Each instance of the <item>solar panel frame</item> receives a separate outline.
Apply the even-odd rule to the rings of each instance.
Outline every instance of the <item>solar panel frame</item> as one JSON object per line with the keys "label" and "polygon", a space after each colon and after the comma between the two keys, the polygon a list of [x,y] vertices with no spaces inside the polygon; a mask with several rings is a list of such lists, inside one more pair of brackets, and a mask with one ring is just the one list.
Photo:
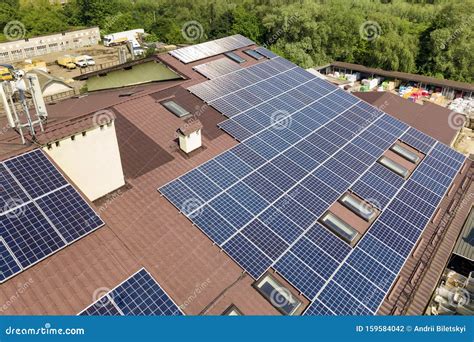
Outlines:
{"label": "solar panel frame", "polygon": [[254,42],[240,35],[234,35],[232,36],[226,37],[211,41],[178,49],[169,52],[170,55],[176,58],[185,64],[186,64],[210,57],[226,52],[249,46],[254,45]]}
{"label": "solar panel frame", "polygon": [[[9,250],[21,269],[17,272],[0,281],[4,281],[41,261],[104,225],[104,223],[84,198],[78,193],[73,188],[57,168],[39,148],[9,159],[0,164],[2,172],[3,188],[9,191],[15,195],[22,194],[17,198],[0,214],[0,237]],[[70,227],[70,233],[75,235],[75,239],[68,239],[61,234],[59,224],[67,224],[61,220],[67,218],[59,212],[66,207],[63,198],[56,197],[65,191],[74,192],[75,219],[87,223],[87,228],[76,226]],[[51,215],[46,215],[45,210],[49,212],[57,212],[57,220],[54,224]],[[47,198],[55,200],[50,200],[47,207],[40,206]]]}
{"label": "solar panel frame", "polygon": [[[285,139],[284,131],[287,135],[287,144],[283,144],[274,138],[270,144],[262,135],[272,131],[282,119],[262,130],[259,126],[252,134],[259,136],[259,140],[249,137],[241,141],[243,146],[248,141],[266,162],[257,161],[247,178],[251,179],[261,168],[269,170],[261,175],[276,182],[274,168],[265,166],[268,162],[294,180],[295,185],[287,190],[285,184],[281,189],[288,192],[274,198],[266,198],[271,204],[261,214],[255,214],[260,208],[254,211],[254,215],[289,244],[289,249],[273,264],[274,268],[310,299],[316,299],[326,312],[351,311],[358,313],[376,313],[395,275],[390,269],[372,270],[373,265],[384,268],[384,257],[370,254],[380,251],[396,258],[391,264],[395,271],[400,268],[417,241],[429,218],[434,202],[446,189],[456,172],[454,165],[459,166],[464,159],[446,149],[437,147],[439,143],[394,118],[324,81],[315,78],[303,70],[279,57],[252,67],[260,81],[250,86],[262,103],[252,100],[257,111],[244,107],[241,113],[234,116],[232,120],[250,118],[260,125],[266,126],[263,115],[272,115],[274,110],[283,110],[289,113],[284,119],[291,118],[291,124],[284,128],[281,135],[275,131],[275,135]],[[326,294],[340,286],[328,278],[314,294],[310,296],[312,289],[304,285],[306,279],[297,279],[291,268],[284,269],[286,274],[282,274],[277,268],[290,258],[301,261],[289,251],[301,245],[305,238],[325,255],[342,265],[356,256],[363,256],[365,262],[343,268],[361,274],[367,283],[360,286],[380,286],[381,290],[373,303],[354,308],[329,307]],[[368,200],[389,214],[379,217],[353,250],[315,221],[333,201],[334,197],[350,188],[363,195],[372,194]],[[377,163],[379,156],[396,141],[405,135],[423,145],[426,156],[411,178],[407,181]],[[308,202],[290,194],[310,177],[315,182],[329,185],[321,195],[323,204],[318,205],[317,196]],[[423,193],[430,190],[431,183],[441,185],[418,212],[403,203],[403,198],[411,193],[402,191],[405,185],[410,184],[409,189]],[[271,219],[275,215],[286,220],[289,231],[287,235]],[[271,62],[285,66],[289,72],[277,72],[267,69]],[[394,208],[407,217],[403,218],[395,214],[396,221],[383,219],[392,212],[387,208]],[[389,283],[379,283],[383,272],[388,272]],[[428,182],[422,183],[417,177],[432,177]],[[372,249],[364,241],[376,241]],[[250,275],[262,274],[253,267]],[[396,222],[404,222],[403,226],[396,227]],[[254,188],[261,195],[266,191]],[[305,157],[312,163],[302,163]],[[299,227],[303,232],[298,232],[294,227]],[[320,157],[319,150],[327,157]],[[394,199],[400,193],[401,200]],[[431,164],[422,164],[427,159]],[[309,101],[313,95],[317,100]],[[276,155],[272,148],[281,153]],[[304,264],[310,271],[315,270]],[[241,256],[250,259],[251,255]],[[250,230],[246,224],[243,229]],[[259,85],[265,86],[259,91]],[[356,129],[347,129],[355,125]],[[441,171],[435,166],[442,167]]]}
{"label": "solar panel frame", "polygon": [[20,272],[21,272],[22,268],[18,261],[16,259],[13,254],[8,247],[6,243],[2,237],[0,237],[0,281],[3,282],[7,280],[15,275]]}
{"label": "solar panel frame", "polygon": [[135,273],[80,312],[77,314],[86,316],[91,315],[99,315],[148,316],[180,316],[185,315],[181,309],[155,279],[145,268],[142,268]]}
{"label": "solar panel frame", "polygon": [[230,73],[235,72],[241,69],[241,66],[227,58],[224,57],[219,59],[215,60],[202,64],[194,66],[193,69],[202,75],[209,79],[213,79]]}

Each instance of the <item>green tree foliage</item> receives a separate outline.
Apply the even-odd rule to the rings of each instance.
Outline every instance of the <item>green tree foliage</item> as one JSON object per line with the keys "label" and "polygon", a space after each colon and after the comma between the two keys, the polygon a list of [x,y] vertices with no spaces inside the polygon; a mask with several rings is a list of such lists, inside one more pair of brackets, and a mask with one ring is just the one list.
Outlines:
{"label": "green tree foliage", "polygon": [[[474,0],[225,0],[72,0],[63,7],[50,5],[48,0],[1,0],[0,5],[0,24],[2,28],[11,20],[19,20],[25,25],[27,37],[71,28],[98,25],[103,34],[135,28],[144,28],[150,35],[146,41],[160,41],[171,44],[196,43],[237,33],[242,34],[304,67],[317,66],[336,60],[362,64],[392,70],[418,73],[468,82],[472,82],[474,75]],[[192,41],[183,34],[183,27],[190,22],[198,22],[202,30]],[[368,23],[375,22],[377,31],[374,39],[365,40],[361,28]],[[0,30],[0,40],[4,37]]]}

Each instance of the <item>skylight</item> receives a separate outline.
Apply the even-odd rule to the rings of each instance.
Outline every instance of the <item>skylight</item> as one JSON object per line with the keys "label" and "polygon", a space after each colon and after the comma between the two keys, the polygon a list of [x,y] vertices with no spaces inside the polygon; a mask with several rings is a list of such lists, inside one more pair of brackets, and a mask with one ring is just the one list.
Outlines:
{"label": "skylight", "polygon": [[175,102],[171,100],[166,101],[162,102],[162,105],[167,109],[174,114],[179,117],[183,117],[190,114],[189,111],[188,111],[179,105]]}
{"label": "skylight", "polygon": [[405,147],[399,144],[394,144],[390,149],[402,157],[415,164],[419,162],[420,158],[417,154],[411,151]]}
{"label": "skylight", "polygon": [[365,220],[369,222],[373,220],[377,215],[377,211],[368,203],[363,201],[354,195],[349,193],[345,193],[339,201],[346,207],[353,212]]}
{"label": "skylight", "polygon": [[329,229],[348,243],[352,243],[356,238],[358,234],[356,230],[349,224],[331,212],[327,212],[321,219],[321,222]]}
{"label": "skylight", "polygon": [[379,163],[383,165],[392,171],[401,176],[404,178],[407,178],[409,174],[409,170],[403,166],[389,158],[385,156],[383,156],[379,159]]}
{"label": "skylight", "polygon": [[262,60],[260,59],[266,58],[255,50],[247,49],[249,50],[244,50],[244,54],[245,53],[253,58],[257,60]]}
{"label": "skylight", "polygon": [[235,53],[233,52],[228,52],[224,54],[226,56],[232,60],[240,64],[246,62],[246,60]]}
{"label": "skylight", "polygon": [[281,312],[286,315],[293,315],[296,311],[301,305],[301,301],[297,298],[285,287],[279,282],[275,279],[269,274],[266,274],[256,285],[256,287],[262,295],[266,298]]}

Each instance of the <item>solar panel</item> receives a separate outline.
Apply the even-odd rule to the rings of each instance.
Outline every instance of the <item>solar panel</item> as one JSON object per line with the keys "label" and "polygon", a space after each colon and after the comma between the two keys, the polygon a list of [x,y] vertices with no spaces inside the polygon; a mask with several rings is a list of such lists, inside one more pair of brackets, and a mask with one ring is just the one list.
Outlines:
{"label": "solar panel", "polygon": [[178,49],[169,52],[169,54],[186,64],[210,57],[247,46],[253,45],[254,42],[238,34],[207,42]]}
{"label": "solar panel", "polygon": [[0,215],[0,254],[5,257],[0,266],[0,283],[47,257],[105,224],[84,199],[61,174],[40,149],[4,161],[0,166],[0,180],[2,187],[1,198],[4,211]]}
{"label": "solar panel", "polygon": [[11,174],[15,177],[19,184],[32,198],[36,198],[48,193],[68,184],[66,180],[44,154],[40,150],[36,150],[8,160],[2,164],[11,172]]}
{"label": "solar panel", "polygon": [[[269,57],[269,60],[205,83],[201,86],[217,90],[218,94],[206,93],[202,99],[224,110],[220,112],[230,118],[219,126],[242,143],[214,159],[238,179],[221,188],[219,206],[212,205],[212,201],[203,202],[218,211],[218,217],[191,219],[246,271],[257,280],[271,266],[314,303],[306,314],[321,312],[325,314],[375,314],[391,285],[462,164],[465,158],[431,138],[330,84],[313,76],[302,69],[279,57]],[[316,222],[342,194],[349,189],[378,207],[383,212],[353,248]],[[407,181],[378,163],[378,159],[398,138],[427,154]],[[234,110],[228,115],[222,101],[231,105]],[[198,197],[205,196],[207,189],[195,191]],[[167,196],[170,184],[159,190]],[[199,84],[189,89],[199,95]],[[353,284],[347,280],[351,277],[359,280]],[[184,176],[172,182],[178,184]],[[253,74],[252,82],[247,78]]]}
{"label": "solar panel", "polygon": [[193,69],[209,79],[213,79],[218,77],[224,75],[234,72],[241,69],[239,65],[226,58],[222,58],[210,62],[193,67]]}
{"label": "solar panel", "polygon": [[259,48],[255,49],[258,53],[268,58],[274,58],[278,57],[278,56],[269,50],[263,47],[257,47]]}
{"label": "solar panel", "polygon": [[6,246],[5,242],[1,238],[0,241],[0,281],[4,281],[22,270],[19,264],[15,259],[12,253]]}
{"label": "solar panel", "polygon": [[68,243],[71,243],[89,233],[97,227],[103,224],[101,220],[94,211],[73,187],[69,185],[41,198],[36,201],[41,209]]}
{"label": "solar panel", "polygon": [[97,315],[102,316],[116,316],[120,315],[131,316],[179,316],[184,314],[150,274],[143,267],[142,269],[93,303],[79,314],[85,316],[93,316]]}

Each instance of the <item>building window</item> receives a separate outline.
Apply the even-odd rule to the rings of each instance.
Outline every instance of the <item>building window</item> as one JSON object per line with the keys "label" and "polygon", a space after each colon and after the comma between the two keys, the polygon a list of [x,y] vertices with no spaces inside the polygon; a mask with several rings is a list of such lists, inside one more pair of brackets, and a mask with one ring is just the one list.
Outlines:
{"label": "building window", "polygon": [[229,316],[240,316],[244,315],[242,313],[236,306],[232,304],[232,305],[227,308],[223,313],[222,315]]}
{"label": "building window", "polygon": [[326,214],[324,214],[320,220],[322,224],[334,233],[345,241],[351,244],[357,239],[358,233],[351,225],[340,218],[331,212],[328,211]]}
{"label": "building window", "polygon": [[223,54],[232,60],[240,64],[246,62],[246,60],[235,53],[233,52],[227,52]]}
{"label": "building window", "polygon": [[369,203],[362,200],[356,196],[350,193],[345,193],[338,201],[354,213],[362,218],[368,222],[372,222],[377,216],[377,210]]}
{"label": "building window", "polygon": [[409,175],[409,170],[403,166],[389,158],[385,156],[383,156],[379,159],[379,163],[386,167],[395,173],[406,179]]}
{"label": "building window", "polygon": [[420,157],[415,153],[406,148],[399,144],[394,144],[390,149],[394,152],[400,156],[413,163],[416,164],[420,161]]}
{"label": "building window", "polygon": [[171,100],[168,100],[161,103],[163,106],[171,112],[178,117],[182,117],[186,116],[190,114],[191,113],[179,105],[175,102]]}
{"label": "building window", "polygon": [[269,274],[266,274],[257,282],[255,286],[260,293],[278,310],[285,315],[293,315],[302,304],[302,302],[277,280]]}

